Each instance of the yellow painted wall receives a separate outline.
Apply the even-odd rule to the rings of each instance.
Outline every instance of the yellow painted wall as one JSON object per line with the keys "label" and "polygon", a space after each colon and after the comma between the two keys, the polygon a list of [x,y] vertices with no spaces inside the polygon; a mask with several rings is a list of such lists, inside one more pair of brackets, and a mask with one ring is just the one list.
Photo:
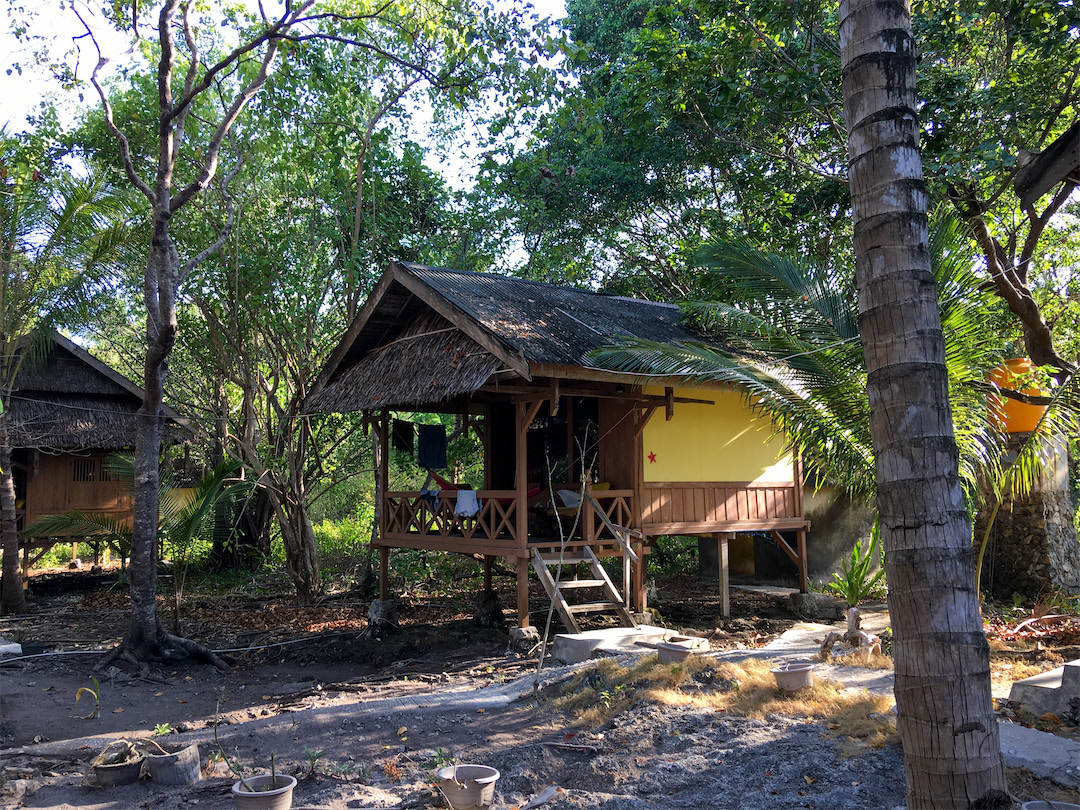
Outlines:
{"label": "yellow painted wall", "polygon": [[[675,396],[714,401],[714,405],[676,403],[672,420],[666,422],[662,407],[656,411],[646,427],[643,436],[644,481],[648,482],[711,481],[784,482],[793,480],[793,456],[784,450],[784,437],[774,433],[770,420],[752,413],[739,394],[733,391],[697,389],[675,389]],[[650,388],[645,393],[663,395],[663,388]]]}

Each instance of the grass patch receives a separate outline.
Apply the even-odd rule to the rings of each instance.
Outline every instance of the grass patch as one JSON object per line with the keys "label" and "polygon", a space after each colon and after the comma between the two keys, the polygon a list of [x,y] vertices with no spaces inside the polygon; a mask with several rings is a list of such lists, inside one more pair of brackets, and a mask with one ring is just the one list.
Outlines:
{"label": "grass patch", "polygon": [[577,673],[572,679],[557,687],[549,699],[553,708],[569,713],[582,726],[597,727],[642,700],[669,706],[694,707],[759,719],[771,714],[817,720],[824,724],[832,737],[874,747],[880,747],[896,739],[895,723],[890,712],[893,700],[883,695],[844,692],[839,684],[817,678],[812,687],[790,694],[778,690],[770,670],[774,662],[751,659],[740,663],[718,662],[708,656],[693,656],[679,664],[661,664],[655,655],[648,655],[627,668],[610,659],[603,659]]}
{"label": "grass patch", "polygon": [[858,667],[877,670],[894,670],[894,663],[892,657],[878,652],[870,652],[869,655],[859,650],[851,650],[851,651],[825,659],[815,655],[814,660],[837,665]]}

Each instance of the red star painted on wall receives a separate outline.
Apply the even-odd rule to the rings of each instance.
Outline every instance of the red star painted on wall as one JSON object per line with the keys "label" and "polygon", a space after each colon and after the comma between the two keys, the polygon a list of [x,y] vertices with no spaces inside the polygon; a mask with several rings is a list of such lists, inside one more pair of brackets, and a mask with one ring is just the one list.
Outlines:
{"label": "red star painted on wall", "polygon": [[654,452],[650,452],[647,457],[650,463],[656,463],[657,459],[656,453]]}

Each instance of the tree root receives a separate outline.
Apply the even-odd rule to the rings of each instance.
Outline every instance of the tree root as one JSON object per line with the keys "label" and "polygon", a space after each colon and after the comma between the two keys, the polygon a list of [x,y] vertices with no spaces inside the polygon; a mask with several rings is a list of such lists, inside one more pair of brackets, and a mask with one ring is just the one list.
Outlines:
{"label": "tree root", "polygon": [[842,642],[854,649],[864,651],[867,656],[874,652],[881,653],[881,639],[877,636],[866,632],[860,629],[860,617],[859,612],[855,607],[848,610],[847,621],[846,633],[830,632],[823,641],[819,653],[821,660],[828,661],[832,654],[834,645],[838,642]]}
{"label": "tree root", "polygon": [[154,644],[143,645],[139,650],[133,649],[126,638],[94,667],[94,671],[101,671],[118,660],[134,666],[138,677],[146,678],[149,674],[149,665],[150,661],[176,664],[188,660],[212,665],[221,671],[228,671],[231,665],[209,648],[195,641],[159,631]]}

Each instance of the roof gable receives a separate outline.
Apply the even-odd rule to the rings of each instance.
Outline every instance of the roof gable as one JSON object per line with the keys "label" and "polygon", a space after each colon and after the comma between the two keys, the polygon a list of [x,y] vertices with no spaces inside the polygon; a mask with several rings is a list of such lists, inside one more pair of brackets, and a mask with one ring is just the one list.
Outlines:
{"label": "roof gable", "polygon": [[[309,406],[318,410],[349,410],[442,402],[482,386],[481,367],[529,380],[537,369],[588,369],[625,377],[593,365],[589,353],[628,337],[664,342],[685,341],[696,337],[679,324],[680,310],[674,305],[603,294],[510,277],[394,262],[378,283],[323,371],[326,387],[316,386]],[[434,376],[419,367],[427,357],[437,364],[441,356],[459,356],[468,344],[496,361],[488,365],[469,363],[467,376],[456,367]],[[423,337],[426,355],[411,354],[398,343],[407,336],[410,341]],[[436,315],[445,334],[438,349],[431,340],[438,335],[426,318]],[[432,384],[419,383],[418,377],[432,378]],[[376,362],[373,354],[389,352]]]}
{"label": "roof gable", "polygon": [[[52,345],[45,356],[33,364],[28,363],[20,370],[10,397],[9,419],[12,446],[59,451],[124,448],[134,445],[136,416],[142,404],[143,390],[130,380],[55,330],[49,332]],[[166,406],[162,409],[171,426],[187,426],[187,420],[175,410]]]}

